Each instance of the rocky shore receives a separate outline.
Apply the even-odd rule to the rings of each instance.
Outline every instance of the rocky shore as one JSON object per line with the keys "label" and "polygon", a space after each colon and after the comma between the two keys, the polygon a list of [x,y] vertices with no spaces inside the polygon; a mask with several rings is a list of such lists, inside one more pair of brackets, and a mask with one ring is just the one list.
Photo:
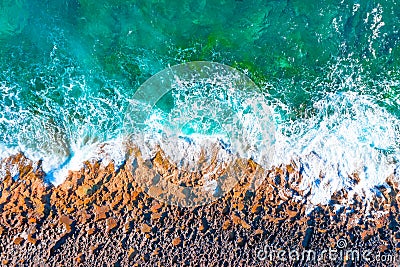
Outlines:
{"label": "rocky shore", "polygon": [[[399,185],[390,176],[387,181],[391,189],[379,188],[381,195],[371,201],[369,207],[357,195],[352,204],[340,205],[347,196],[346,192],[338,192],[333,196],[331,205],[319,205],[309,212],[305,195],[296,187],[302,176],[290,165],[270,170],[257,190],[251,190],[250,181],[260,168],[252,161],[246,162],[240,182],[225,196],[212,203],[197,207],[180,207],[168,205],[146,194],[137,183],[137,173],[148,173],[148,166],[138,158],[137,171],[132,171],[133,165],[130,159],[117,169],[111,164],[104,166],[99,162],[85,162],[82,170],[71,172],[65,182],[56,187],[45,182],[45,174],[42,170],[40,162],[32,162],[23,155],[19,154],[3,161],[0,188],[0,261],[2,266],[398,266],[400,258],[400,217],[399,208],[400,200]],[[152,162],[160,171],[171,166],[164,166],[159,154]],[[10,172],[10,165],[18,169],[17,174]]]}

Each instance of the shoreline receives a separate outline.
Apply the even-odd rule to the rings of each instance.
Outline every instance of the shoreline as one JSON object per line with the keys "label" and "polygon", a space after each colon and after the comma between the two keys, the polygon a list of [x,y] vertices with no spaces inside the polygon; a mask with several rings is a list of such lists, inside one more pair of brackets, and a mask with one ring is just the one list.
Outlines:
{"label": "shoreline", "polygon": [[[44,174],[39,164],[34,164],[20,154],[8,159],[10,164],[29,163],[24,166],[18,166],[18,179],[14,180],[8,172],[0,185],[0,206],[1,214],[0,227],[2,253],[0,259],[3,265],[34,266],[72,265],[91,266],[103,262],[113,266],[139,266],[145,264],[149,266],[163,266],[169,264],[196,266],[210,264],[221,266],[286,266],[287,262],[276,258],[278,251],[305,251],[312,250],[319,254],[324,250],[337,249],[339,240],[346,240],[346,248],[337,251],[362,250],[375,255],[395,256],[397,263],[400,258],[399,213],[400,198],[399,185],[391,179],[387,180],[392,192],[380,187],[382,195],[371,200],[369,215],[361,197],[355,196],[354,202],[336,210],[335,205],[317,205],[309,214],[295,184],[302,176],[289,166],[271,171],[255,192],[249,189],[249,181],[246,177],[251,177],[258,167],[253,163],[248,162],[245,179],[240,181],[228,194],[212,203],[197,207],[178,207],[165,204],[146,194],[138,184],[128,161],[116,170],[112,162],[106,167],[99,162],[85,162],[82,170],[70,172],[67,179],[57,187],[43,182]],[[336,260],[326,259],[322,262],[292,261],[290,265],[327,266],[343,265],[350,266],[355,262],[341,255]],[[360,259],[359,264],[375,266],[394,266],[393,262],[376,262]],[[347,197],[346,192],[341,190],[332,197],[331,204],[338,204]],[[274,256],[264,258],[259,251],[265,252],[268,247]],[[145,174],[146,165],[138,164]]]}

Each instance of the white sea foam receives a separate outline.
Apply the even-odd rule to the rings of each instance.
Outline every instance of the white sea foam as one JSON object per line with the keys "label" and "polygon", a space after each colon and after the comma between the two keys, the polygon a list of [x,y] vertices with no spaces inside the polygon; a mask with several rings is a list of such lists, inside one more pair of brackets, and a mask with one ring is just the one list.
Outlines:
{"label": "white sea foam", "polygon": [[[26,157],[33,161],[33,163],[42,161],[42,168],[45,173],[47,173],[47,178],[53,185],[58,185],[64,182],[70,171],[78,171],[84,166],[84,162],[88,161],[92,163],[99,161],[105,167],[112,163],[114,163],[115,168],[119,168],[124,163],[126,150],[121,137],[104,142],[98,142],[80,146],[76,144],[71,146],[71,150],[68,157],[67,157],[46,151],[41,151],[29,149],[17,148],[11,149],[5,148],[1,150],[0,160],[3,160],[19,153],[19,152],[23,152]],[[7,169],[13,177],[18,174],[18,166],[12,166],[9,164],[0,164],[0,176],[1,178],[5,176]]]}
{"label": "white sea foam", "polygon": [[[303,178],[300,187],[312,205],[329,203],[332,194],[343,189],[349,192],[348,197],[350,202],[355,193],[368,199],[375,195],[377,186],[384,185],[387,177],[393,174],[396,179],[400,180],[399,151],[399,120],[378,105],[372,97],[353,92],[339,93],[326,93],[325,97],[314,103],[314,109],[305,117],[289,122],[279,118],[280,114],[270,114],[276,104],[268,106],[264,96],[260,93],[250,94],[233,90],[220,90],[213,100],[230,99],[230,103],[210,104],[207,95],[202,95],[202,91],[196,92],[198,98],[209,106],[201,109],[200,116],[207,115],[216,121],[221,120],[223,128],[212,135],[202,134],[184,134],[181,128],[169,127],[173,117],[166,118],[162,111],[155,108],[143,109],[144,113],[150,114],[145,122],[146,126],[136,137],[136,144],[141,150],[143,158],[151,159],[160,146],[168,158],[179,167],[188,170],[196,169],[197,162],[203,157],[209,164],[215,150],[217,162],[223,164],[233,160],[237,157],[250,158],[266,168],[288,164],[294,161]],[[77,106],[70,118],[61,116],[78,103],[75,99],[64,110],[58,106],[49,106],[47,113],[39,109],[40,116],[34,116],[27,111],[14,106],[5,106],[0,119],[0,123],[12,129],[16,137],[2,133],[4,143],[0,144],[0,158],[4,159],[21,151],[30,159],[34,161],[42,160],[44,170],[55,185],[62,183],[67,176],[69,170],[79,170],[85,161],[101,161],[104,166],[113,161],[117,167],[124,163],[126,151],[122,136],[115,138],[115,134],[96,139],[96,135],[102,134],[102,130],[96,131],[97,124],[105,124],[109,118],[110,108],[120,112],[112,103],[85,96],[82,100],[96,114],[91,114]],[[178,90],[173,116],[187,116],[192,113],[190,104],[195,100],[186,96],[182,100]],[[0,87],[4,97],[13,104],[18,103],[18,92],[2,82]],[[227,120],[233,124],[225,123],[224,114],[232,115],[232,112],[221,112],[227,107],[232,109],[237,120]],[[60,113],[61,126],[49,119],[52,111]],[[70,83],[85,91],[87,86],[84,80]],[[341,86],[356,86],[355,80],[349,81],[345,80]],[[0,166],[0,175],[4,177],[7,166]],[[76,114],[86,118],[84,122],[73,119]],[[284,104],[279,104],[279,110],[289,110]],[[18,173],[15,168],[9,170],[14,176]],[[181,117],[178,126],[182,126],[184,121]],[[276,121],[276,125],[271,124],[271,117]],[[231,133],[237,134],[236,138],[232,138]]]}
{"label": "white sea foam", "polygon": [[114,167],[118,168],[124,163],[126,151],[123,142],[122,138],[116,138],[116,139],[101,143],[95,143],[83,146],[72,146],[72,154],[70,158],[64,165],[54,169],[52,169],[53,184],[58,185],[62,183],[68,175],[68,171],[76,171],[81,169],[85,161],[94,162],[100,161],[104,167],[108,166],[110,163],[114,163]]}
{"label": "white sea foam", "polygon": [[[310,193],[310,203],[315,204],[326,204],[330,201],[332,194],[342,189],[349,191],[349,201],[356,194],[369,198],[373,196],[377,186],[386,184],[386,178],[393,174],[398,166],[396,162],[399,158],[398,141],[399,135],[398,120],[376,104],[369,97],[351,93],[333,94],[328,94],[326,98],[315,103],[315,115],[306,119],[300,119],[289,125],[280,125],[277,136],[275,165],[283,163],[289,164],[294,159],[302,172],[303,178],[300,188],[304,190],[304,194]],[[289,136],[281,134],[285,127],[302,129],[302,134],[296,134]],[[359,182],[354,181],[354,174],[358,176]]]}
{"label": "white sea foam", "polygon": [[[303,176],[300,186],[305,195],[309,193],[309,204],[328,204],[333,194],[342,189],[348,191],[349,202],[355,194],[362,195],[367,199],[375,195],[377,186],[386,184],[385,179],[392,174],[398,175],[399,166],[397,162],[399,158],[398,141],[399,128],[397,119],[375,103],[370,97],[348,92],[349,93],[328,93],[325,98],[315,103],[313,115],[303,119],[277,125],[273,150],[273,158],[264,156],[265,149],[260,141],[264,138],[270,138],[271,131],[262,124],[262,110],[258,110],[257,114],[243,114],[242,134],[246,134],[245,139],[251,148],[246,156],[253,159],[262,166],[278,166],[295,162]],[[216,159],[220,163],[229,162],[235,158],[234,144],[225,134],[210,136],[199,134],[166,136],[162,129],[160,114],[156,109],[146,122],[148,127],[137,140],[137,144],[145,158],[152,158],[159,147],[172,162],[185,169],[195,168],[198,161],[204,156],[209,163],[213,152],[218,147]],[[21,149],[32,161],[43,160],[43,170],[52,176],[52,183],[56,185],[62,183],[70,170],[79,170],[85,161],[100,161],[105,165],[113,161],[118,168],[124,161],[126,151],[122,137],[104,142],[86,142],[79,139],[72,143],[67,157],[63,154],[49,153],[50,144],[45,146],[45,150],[35,150],[29,147],[12,149],[2,146],[2,159]],[[354,182],[357,175],[358,182]]]}
{"label": "white sea foam", "polygon": [[[330,93],[324,98],[314,104],[314,111],[312,116],[289,123],[277,125],[273,153],[274,157],[263,157],[266,150],[264,146],[256,146],[264,138],[270,138],[270,129],[263,128],[258,124],[261,120],[250,118],[248,113],[244,118],[247,123],[243,123],[244,131],[247,135],[245,139],[252,147],[248,152],[247,156],[263,166],[289,164],[294,161],[303,177],[300,187],[305,195],[309,194],[308,200],[311,205],[328,204],[333,194],[343,189],[348,192],[348,202],[356,193],[368,200],[377,193],[377,186],[386,185],[386,180],[390,175],[394,174],[399,167],[397,162],[400,157],[398,146],[399,134],[398,120],[377,104],[368,96],[348,92],[346,93]],[[162,134],[153,130],[151,135],[146,136],[149,145],[142,147],[148,157],[154,154],[154,148],[158,145],[177,162],[187,159],[189,153],[193,160],[200,152],[199,143],[207,144],[206,138],[197,135],[193,144],[187,139],[176,139],[174,145],[162,138]],[[221,159],[226,160],[233,159],[231,154],[224,152]],[[208,142],[209,149],[212,150],[212,142]],[[262,113],[258,113],[256,117],[262,117]],[[158,124],[157,119],[151,122]],[[232,152],[233,144],[229,144]]]}

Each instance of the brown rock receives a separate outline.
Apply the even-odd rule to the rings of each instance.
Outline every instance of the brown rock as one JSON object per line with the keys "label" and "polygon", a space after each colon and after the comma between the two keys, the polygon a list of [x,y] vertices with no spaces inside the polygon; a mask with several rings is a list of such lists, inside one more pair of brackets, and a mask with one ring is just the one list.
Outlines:
{"label": "brown rock", "polygon": [[157,220],[161,218],[161,213],[152,213],[151,216],[152,221],[153,220]]}
{"label": "brown rock", "polygon": [[241,211],[244,209],[244,204],[241,202],[240,201],[237,205],[238,210]]}
{"label": "brown rock", "polygon": [[131,260],[135,257],[133,256],[136,256],[138,252],[135,248],[130,248],[128,252],[128,259]]}
{"label": "brown rock", "polygon": [[96,253],[96,251],[99,247],[99,245],[97,244],[90,246],[90,253],[92,254]]}
{"label": "brown rock", "polygon": [[17,245],[21,245],[23,243],[24,239],[21,237],[16,237],[15,239],[14,237],[13,243]]}
{"label": "brown rock", "polygon": [[86,256],[82,253],[79,253],[75,260],[77,260],[75,261],[79,264],[83,262],[85,257]]}
{"label": "brown rock", "polygon": [[136,201],[138,198],[140,194],[140,192],[138,191],[132,191],[131,195],[131,199],[132,201]]}
{"label": "brown rock", "polygon": [[176,238],[172,241],[172,244],[175,246],[177,246],[181,244],[181,239],[178,237]]}
{"label": "brown rock", "polygon": [[89,236],[95,233],[96,229],[97,228],[89,228],[87,231],[87,232]]}
{"label": "brown rock", "polygon": [[83,198],[91,193],[91,186],[87,185],[82,185],[81,187],[80,185],[76,191],[77,196],[81,198]]}
{"label": "brown rock", "polygon": [[[30,177],[24,184],[6,177],[0,184],[1,197],[0,233],[11,242],[30,246],[38,241],[50,246],[53,242],[52,257],[61,246],[73,244],[74,240],[85,240],[86,247],[99,242],[92,250],[97,250],[95,260],[109,257],[110,253],[119,253],[112,258],[121,258],[120,251],[130,243],[127,238],[127,234],[120,236],[110,244],[103,235],[103,224],[109,231],[123,225],[128,232],[134,227],[142,231],[149,240],[134,240],[136,246],[145,254],[144,259],[151,259],[155,265],[158,259],[150,257],[166,253],[156,246],[166,241],[169,246],[186,247],[192,243],[182,238],[170,238],[179,236],[196,223],[200,223],[199,230],[204,233],[210,225],[223,225],[220,229],[212,229],[213,239],[217,243],[221,241],[228,250],[233,247],[251,245],[254,237],[257,240],[273,232],[286,243],[291,244],[301,243],[311,248],[319,244],[336,247],[336,239],[330,237],[339,237],[340,231],[351,230],[360,246],[364,245],[361,239],[373,238],[374,252],[385,252],[395,244],[396,251],[400,251],[400,234],[395,236],[395,242],[388,233],[388,240],[379,240],[379,232],[396,226],[393,220],[399,221],[398,208],[392,200],[398,191],[394,190],[390,195],[385,195],[387,199],[391,197],[387,203],[382,199],[377,199],[372,209],[391,210],[393,219],[381,214],[371,216],[378,221],[352,218],[343,220],[347,215],[342,211],[340,216],[330,207],[321,206],[322,215],[316,210],[315,225],[315,235],[310,242],[301,239],[301,234],[308,226],[309,217],[303,215],[306,208],[300,203],[289,200],[285,203],[279,202],[279,196],[283,199],[289,195],[285,193],[285,181],[276,184],[280,188],[275,188],[267,183],[262,184],[250,206],[241,202],[246,196],[242,185],[236,187],[234,193],[237,199],[232,199],[232,192],[215,205],[216,209],[208,208],[196,210],[195,214],[177,212],[175,208],[171,209],[142,193],[135,181],[135,173],[121,169],[116,176],[113,169],[101,170],[92,163],[91,166],[80,171],[78,175],[68,177],[64,187],[55,187],[42,192],[50,195],[50,200],[33,189],[36,185],[29,173],[20,176]],[[59,227],[71,228],[75,217],[89,235],[100,235],[98,241],[93,241],[94,237],[79,239],[81,234],[70,236],[65,233],[59,235]],[[87,196],[83,188],[94,184],[99,185],[99,194]],[[140,260],[139,250],[129,248],[124,251],[130,259]],[[1,256],[3,266],[10,263],[6,259],[11,258],[7,247]],[[109,203],[105,206],[95,206],[93,210],[86,211],[85,203],[91,206],[95,203]],[[66,254],[68,261],[84,261],[84,254],[79,254],[80,259]],[[251,219],[259,220],[260,229],[251,230]],[[39,228],[38,222],[44,229],[41,235],[35,236],[31,229]],[[329,214],[343,221],[337,224],[329,224]],[[363,205],[354,204],[354,212],[363,215]],[[222,236],[229,235],[230,242],[224,243],[220,233],[221,229],[227,230]],[[49,220],[43,218],[38,215],[37,210],[46,210],[45,214],[49,214]],[[110,211],[110,206],[125,211],[117,215],[116,210]],[[104,220],[93,228],[93,219]],[[160,224],[157,220],[165,216],[165,224]],[[286,172],[298,174],[287,166]],[[197,215],[210,221],[198,221]],[[177,257],[174,263],[178,263],[185,257]],[[263,212],[265,208],[265,216],[252,216]],[[57,211],[62,211],[65,215],[57,217]],[[56,255],[60,260],[66,262],[64,256]],[[28,258],[24,265],[33,265]],[[298,217],[294,223],[290,224],[292,217]],[[82,248],[81,252],[88,251],[93,248]],[[14,264],[19,264],[18,259],[12,258]],[[25,258],[25,252],[21,250],[21,258]],[[160,170],[163,174],[170,175],[166,170]],[[274,196],[273,202],[269,202],[270,195]],[[245,229],[236,229],[238,224]],[[288,175],[276,170],[277,174]],[[81,187],[82,192],[74,194]],[[283,225],[270,222],[283,222]],[[18,255],[19,251],[15,251],[13,256]],[[233,212],[234,206],[239,210]],[[119,251],[113,249],[114,244]],[[218,215],[212,212],[220,211]],[[243,209],[247,212],[237,212]],[[135,220],[124,225],[129,220]],[[134,211],[126,212],[129,208]],[[47,241],[50,237],[54,241]],[[130,217],[134,213],[134,219]],[[65,211],[74,212],[70,214]],[[85,198],[80,199],[79,195]],[[152,221],[148,221],[149,216]]]}
{"label": "brown rock", "polygon": [[69,208],[65,208],[66,213],[69,214],[73,213],[77,210],[76,209],[75,207],[71,207]]}
{"label": "brown rock", "polygon": [[199,227],[199,231],[202,231],[203,232],[205,228],[204,227],[202,223]]}
{"label": "brown rock", "polygon": [[383,216],[384,217],[381,217],[376,220],[375,221],[376,226],[378,229],[383,228],[387,225],[387,218]]}
{"label": "brown rock", "polygon": [[243,228],[248,229],[252,228],[251,227],[246,221],[242,220],[241,224]]}
{"label": "brown rock", "polygon": [[149,233],[151,231],[151,227],[148,225],[144,223],[143,222],[141,229],[142,232],[145,233]]}
{"label": "brown rock", "polygon": [[33,234],[29,234],[27,238],[28,242],[33,243],[31,244],[36,245],[37,243],[37,239],[33,237]]}
{"label": "brown rock", "polygon": [[110,210],[108,205],[102,206],[100,206],[94,205],[95,219],[97,221],[108,218],[106,213]]}
{"label": "brown rock", "polygon": [[239,237],[237,241],[238,245],[240,246],[244,246],[246,242],[246,240],[244,239],[245,238]]}
{"label": "brown rock", "polygon": [[45,211],[45,205],[41,203],[38,205],[37,205],[35,210],[36,212],[39,216],[41,219],[44,215]]}
{"label": "brown rock", "polygon": [[80,215],[79,220],[81,223],[85,223],[90,220],[92,216],[85,210],[84,210],[80,212]]}
{"label": "brown rock", "polygon": [[226,230],[230,228],[231,224],[232,223],[228,220],[227,220],[223,223],[222,228],[224,230]]}
{"label": "brown rock", "polygon": [[244,228],[246,229],[250,229],[251,227],[247,222],[243,220],[238,216],[234,214],[232,214],[232,217],[231,217],[234,224],[240,225]]}
{"label": "brown rock", "polygon": [[74,220],[73,220],[69,217],[65,215],[61,215],[60,218],[60,223],[64,224],[65,227],[67,232],[70,232],[71,230],[71,225],[73,224]]}
{"label": "brown rock", "polygon": [[153,256],[157,256],[159,254],[160,250],[161,249],[157,247],[153,252],[152,254]]}
{"label": "brown rock", "polygon": [[254,233],[256,234],[254,235],[260,235],[264,234],[264,230],[260,229],[257,229]]}
{"label": "brown rock", "polygon": [[37,223],[37,219],[33,217],[32,217],[28,219],[28,222],[31,224],[36,224]]}
{"label": "brown rock", "polygon": [[158,203],[154,204],[151,208],[151,212],[156,213],[162,208],[162,204]]}
{"label": "brown rock", "polygon": [[255,214],[259,214],[262,210],[262,206],[259,204],[257,204],[253,206],[251,210],[251,212]]}
{"label": "brown rock", "polygon": [[291,218],[295,217],[298,213],[297,211],[293,211],[288,208],[287,210],[286,208],[286,213],[288,214],[289,218]]}
{"label": "brown rock", "polygon": [[110,217],[112,218],[108,218],[106,221],[107,226],[107,230],[108,232],[112,231],[116,226],[117,228],[117,222],[114,218]]}
{"label": "brown rock", "polygon": [[371,230],[363,230],[361,233],[361,237],[364,241],[365,243],[369,238],[370,240],[370,237],[374,235],[374,232]]}
{"label": "brown rock", "polygon": [[127,233],[131,231],[131,229],[132,225],[130,221],[129,221],[125,223],[124,226],[124,232]]}
{"label": "brown rock", "polygon": [[122,201],[123,196],[120,194],[119,194],[115,196],[110,206],[111,209],[115,211],[119,209],[116,208]]}
{"label": "brown rock", "polygon": [[204,218],[201,222],[200,226],[199,227],[199,231],[200,231],[204,233],[208,230],[209,226],[208,227],[208,223]]}
{"label": "brown rock", "polygon": [[231,217],[233,222],[233,223],[239,225],[241,224],[241,218],[238,216],[234,214],[233,213]]}

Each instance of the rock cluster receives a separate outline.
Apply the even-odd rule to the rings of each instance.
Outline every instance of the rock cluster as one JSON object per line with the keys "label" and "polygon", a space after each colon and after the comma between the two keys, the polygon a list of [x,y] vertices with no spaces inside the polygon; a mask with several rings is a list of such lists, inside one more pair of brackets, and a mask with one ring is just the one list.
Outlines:
{"label": "rock cluster", "polygon": [[[371,201],[369,209],[361,197],[356,196],[352,204],[343,206],[331,205],[327,206],[319,205],[308,214],[306,198],[298,188],[302,176],[291,166],[283,166],[269,171],[256,190],[252,190],[255,175],[259,172],[259,166],[250,161],[246,164],[243,177],[231,191],[219,200],[203,206],[187,208],[167,205],[148,195],[136,183],[137,173],[146,173],[146,165],[140,165],[136,168],[143,168],[142,172],[134,172],[129,161],[117,170],[112,163],[105,167],[99,162],[86,162],[81,170],[70,173],[64,183],[55,187],[44,182],[45,175],[38,163],[33,163],[20,154],[6,160],[2,164],[12,164],[20,169],[17,178],[6,172],[0,184],[0,248],[0,260],[4,266],[167,266],[281,266],[296,265],[321,266],[322,262],[307,262],[303,259],[283,260],[260,256],[266,247],[276,250],[311,249],[318,251],[337,248],[339,240],[345,240],[347,248],[370,251],[374,255],[380,254],[399,258],[400,243],[399,226],[400,218],[399,207],[400,201],[399,184],[390,176],[387,181],[391,189],[379,188],[383,196]],[[325,266],[352,265],[354,260],[346,256],[324,261]],[[337,204],[347,197],[345,192],[337,192],[332,198],[332,203]],[[359,265],[379,266],[376,262],[360,259]],[[380,263],[384,266],[395,266],[392,261]]]}

